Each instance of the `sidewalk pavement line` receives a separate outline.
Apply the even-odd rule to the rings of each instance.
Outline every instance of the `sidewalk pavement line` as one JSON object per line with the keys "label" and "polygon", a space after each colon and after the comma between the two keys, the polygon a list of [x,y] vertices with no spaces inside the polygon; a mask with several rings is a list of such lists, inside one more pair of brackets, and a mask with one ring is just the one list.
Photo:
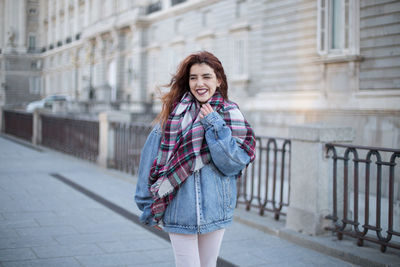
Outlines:
{"label": "sidewalk pavement line", "polygon": [[[63,176],[57,173],[50,173],[50,177],[51,176],[69,186],[92,199],[93,200],[99,203],[125,218],[140,226],[161,238],[169,242],[170,240],[168,234],[153,227],[150,227],[141,223],[139,217],[131,212],[113,203],[99,195],[93,192]],[[237,267],[237,266],[219,257],[218,256],[217,265],[219,267]]]}

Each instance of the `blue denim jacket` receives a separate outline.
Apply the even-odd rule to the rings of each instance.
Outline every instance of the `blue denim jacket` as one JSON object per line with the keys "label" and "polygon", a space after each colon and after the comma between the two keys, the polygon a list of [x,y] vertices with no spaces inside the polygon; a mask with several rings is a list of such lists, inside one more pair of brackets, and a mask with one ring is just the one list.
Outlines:
{"label": "blue denim jacket", "polygon": [[[250,162],[250,158],[246,152],[240,148],[232,135],[230,129],[220,115],[216,112],[212,112],[200,121],[205,129],[205,137],[211,154],[212,162],[194,173],[187,178],[166,210],[163,219],[164,230],[168,232],[187,234],[205,233],[224,228],[232,222],[233,212],[236,205],[236,179],[241,170]],[[143,223],[152,226],[156,224],[150,209],[153,200],[148,188],[148,180],[150,169],[157,154],[162,134],[159,124],[150,133],[142,150],[138,175],[138,181],[136,189],[135,200],[139,208],[143,212],[140,219]]]}

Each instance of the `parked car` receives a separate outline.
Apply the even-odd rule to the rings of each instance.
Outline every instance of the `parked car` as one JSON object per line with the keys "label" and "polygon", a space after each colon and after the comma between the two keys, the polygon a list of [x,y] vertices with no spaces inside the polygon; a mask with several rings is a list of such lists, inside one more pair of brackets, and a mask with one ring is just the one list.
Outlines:
{"label": "parked car", "polygon": [[29,112],[33,112],[35,109],[40,108],[52,108],[54,102],[65,102],[69,100],[69,97],[64,95],[50,95],[40,100],[31,102],[26,106],[26,111]]}

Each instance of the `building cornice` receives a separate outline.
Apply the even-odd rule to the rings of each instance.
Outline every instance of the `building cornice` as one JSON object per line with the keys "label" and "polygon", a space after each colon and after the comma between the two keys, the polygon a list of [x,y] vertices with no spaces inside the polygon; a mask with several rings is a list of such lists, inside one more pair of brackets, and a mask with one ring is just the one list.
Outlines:
{"label": "building cornice", "polygon": [[197,10],[210,5],[220,2],[222,0],[189,0],[189,1],[170,7],[166,9],[162,9],[153,13],[144,16],[149,23],[153,23],[158,21],[161,20],[180,15],[190,11]]}

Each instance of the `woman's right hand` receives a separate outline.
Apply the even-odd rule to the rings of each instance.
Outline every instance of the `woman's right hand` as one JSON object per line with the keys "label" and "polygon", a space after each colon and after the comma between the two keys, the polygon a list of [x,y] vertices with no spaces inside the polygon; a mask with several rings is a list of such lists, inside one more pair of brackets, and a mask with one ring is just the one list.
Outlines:
{"label": "woman's right hand", "polygon": [[156,225],[152,226],[158,230],[162,231],[162,228],[160,226]]}

